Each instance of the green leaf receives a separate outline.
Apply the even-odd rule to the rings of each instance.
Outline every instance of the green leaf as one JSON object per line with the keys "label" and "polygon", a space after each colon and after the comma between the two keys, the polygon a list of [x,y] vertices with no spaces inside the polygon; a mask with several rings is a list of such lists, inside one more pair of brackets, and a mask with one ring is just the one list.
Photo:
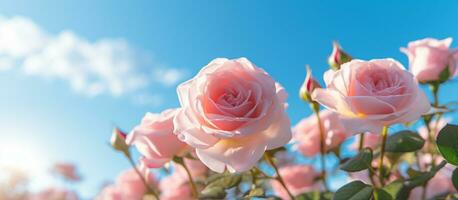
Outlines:
{"label": "green leaf", "polygon": [[207,187],[203,190],[201,192],[199,199],[224,199],[226,195],[226,192],[224,188],[222,187],[214,186],[216,187]]}
{"label": "green leaf", "polygon": [[245,198],[260,197],[264,197],[265,193],[264,189],[259,187],[251,189],[245,197]]}
{"label": "green leaf", "polygon": [[404,187],[403,181],[401,180],[396,180],[387,185],[382,188],[383,192],[379,192],[379,197],[384,197],[379,199],[395,200],[393,199],[404,199],[408,197],[402,198],[399,197],[404,194],[402,194],[400,192]]}
{"label": "green leaf", "polygon": [[364,183],[360,181],[354,181],[345,185],[339,189],[338,189],[334,195],[334,200],[369,200],[372,196],[373,189],[371,186]]}
{"label": "green leaf", "polygon": [[331,200],[333,196],[333,193],[329,192],[311,191],[313,192],[309,192],[298,195],[295,198],[295,200]]}
{"label": "green leaf", "polygon": [[451,176],[453,184],[456,190],[457,189],[458,191],[458,168],[457,168],[453,171],[452,178]]}
{"label": "green leaf", "polygon": [[340,170],[341,169],[348,172],[355,172],[363,170],[369,168],[371,164],[373,157],[372,150],[369,148],[364,148],[363,150],[359,152],[356,156],[350,159],[340,166]]}
{"label": "green leaf", "polygon": [[216,186],[221,187],[225,189],[228,189],[238,185],[241,181],[242,177],[240,174],[224,174],[221,176],[215,177],[210,181],[206,187],[214,187]]}
{"label": "green leaf", "polygon": [[394,197],[390,194],[384,190],[382,189],[375,189],[374,192],[374,199],[381,200],[394,200]]}
{"label": "green leaf", "polygon": [[447,162],[456,166],[458,166],[458,125],[447,124],[443,129],[441,129],[437,137],[437,145],[440,152]]}
{"label": "green leaf", "polygon": [[386,143],[386,152],[412,152],[418,150],[422,148],[425,142],[424,140],[418,133],[406,130],[395,133],[395,134],[388,137]]}

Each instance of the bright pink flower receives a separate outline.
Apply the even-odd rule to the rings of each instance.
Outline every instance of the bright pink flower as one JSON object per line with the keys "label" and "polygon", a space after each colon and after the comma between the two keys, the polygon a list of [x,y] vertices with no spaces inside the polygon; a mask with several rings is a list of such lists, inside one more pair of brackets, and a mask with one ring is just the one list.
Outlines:
{"label": "bright pink flower", "polygon": [[409,60],[409,69],[420,82],[436,81],[440,79],[440,75],[444,70],[448,70],[448,77],[443,77],[444,81],[453,76],[455,72],[456,68],[456,64],[458,59],[458,54],[457,50],[453,50],[449,48],[452,42],[452,38],[447,38],[443,40],[439,40],[431,38],[425,38],[425,39],[414,41],[409,43],[407,48],[401,48],[401,51],[407,55]]}
{"label": "bright pink flower", "polygon": [[215,59],[201,70],[195,77],[178,86],[177,90],[182,108],[177,114],[174,120],[175,130],[180,139],[196,149],[197,157],[213,171],[222,172],[227,169],[231,172],[239,172],[249,170],[262,156],[265,150],[277,148],[286,144],[291,139],[290,123],[285,111],[286,94],[283,88],[278,84],[263,70],[257,67],[245,58],[235,60],[221,59]]}
{"label": "bright pink flower", "polygon": [[310,101],[311,100],[310,97],[311,94],[315,88],[321,88],[321,87],[318,81],[317,82],[313,76],[312,77],[312,72],[309,66],[306,67],[307,71],[306,77],[303,84],[300,89],[299,94],[300,98],[306,101]]}
{"label": "bright pink flower", "polygon": [[404,70],[403,66],[398,62],[392,59],[378,59],[369,61],[353,60],[342,65],[340,70],[335,71],[329,70],[325,73],[324,77],[327,87],[326,89],[320,88],[315,89],[311,98],[331,110],[340,114],[344,125],[348,131],[354,134],[369,131],[375,133],[379,133],[384,126],[400,123],[410,122],[416,120],[423,114],[429,111],[430,107],[429,101],[424,93],[419,87],[412,74]]}
{"label": "bright pink flower", "polygon": [[[433,199],[434,197],[448,193],[454,192],[456,191],[451,180],[451,175],[454,168],[452,166],[448,165],[442,169],[438,172],[436,174],[428,183],[427,186],[426,195],[426,199]],[[414,200],[421,199],[422,194],[423,190],[423,187],[418,187],[411,191],[409,198],[409,200]]]}
{"label": "bright pink flower", "polygon": [[127,143],[130,145],[135,145],[140,153],[144,156],[143,161],[146,166],[150,168],[158,168],[163,166],[167,162],[171,160],[173,156],[182,154],[189,148],[185,143],[181,142],[173,132],[174,126],[173,119],[178,110],[179,109],[168,109],[159,114],[147,113],[142,120],[141,124],[134,128],[127,138]]}
{"label": "bright pink flower", "polygon": [[[141,200],[147,191],[147,189],[138,173],[133,168],[128,170],[124,171],[117,177],[116,182],[112,185],[106,186],[101,192],[96,199],[99,200]],[[153,174],[149,172],[146,168],[142,168],[144,169],[139,169],[147,182],[151,187],[155,187],[157,184],[156,180]]]}
{"label": "bright pink flower", "polygon": [[70,163],[56,163],[53,168],[52,171],[54,173],[61,176],[66,180],[71,181],[80,181],[81,179],[80,175],[78,175],[77,170],[75,165]]}
{"label": "bright pink flower", "polygon": [[[287,187],[293,195],[298,195],[315,189],[319,189],[318,183],[314,182],[319,175],[319,173],[314,170],[312,166],[304,165],[290,165],[286,166],[280,168],[279,171]],[[274,192],[283,199],[290,199],[286,191],[282,185],[276,180],[272,180],[271,182]]]}
{"label": "bright pink flower", "polygon": [[30,197],[27,199],[34,200],[78,200],[79,198],[75,192],[68,190],[64,188],[56,187],[50,187],[36,194],[34,194]]}
{"label": "bright pink flower", "polygon": [[[295,147],[305,156],[313,156],[320,153],[320,131],[318,125],[317,119],[315,115],[313,115],[301,120],[293,129],[293,142],[295,143]],[[328,110],[321,110],[320,113],[320,118],[322,121],[322,125],[325,131],[325,140],[326,150],[330,150],[339,146],[348,136],[343,126],[340,121],[338,114],[332,112]]]}
{"label": "bright pink flower", "polygon": [[192,192],[189,184],[188,183],[188,178],[178,173],[173,173],[173,174],[162,179],[160,183],[159,187],[161,191],[160,199],[163,200],[174,200],[178,199],[183,200],[192,200]]}

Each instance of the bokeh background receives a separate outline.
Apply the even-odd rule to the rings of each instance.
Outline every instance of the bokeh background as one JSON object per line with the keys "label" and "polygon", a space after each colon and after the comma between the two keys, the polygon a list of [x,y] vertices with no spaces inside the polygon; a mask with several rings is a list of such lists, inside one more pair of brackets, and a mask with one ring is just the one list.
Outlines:
{"label": "bokeh background", "polygon": [[[407,65],[407,58],[398,50],[410,41],[428,37],[442,38],[451,37],[458,39],[458,1],[425,1],[419,0],[391,1],[250,1],[238,0],[226,1],[115,1],[107,0],[53,1],[49,0],[31,1],[22,0],[8,1],[0,0],[0,165],[14,166],[25,170],[33,179],[31,186],[34,191],[59,181],[46,176],[52,163],[63,161],[75,163],[83,177],[83,182],[69,186],[78,191],[84,199],[96,195],[102,183],[113,179],[120,171],[129,167],[129,163],[120,155],[114,152],[108,144],[112,128],[116,125],[127,132],[139,122],[146,112],[156,112],[179,105],[175,89],[176,85],[194,75],[202,67],[216,57],[234,58],[246,57],[264,69],[286,88],[289,95],[289,114],[293,123],[310,114],[310,109],[296,97],[305,75],[304,64],[310,64],[317,79],[328,69],[326,61],[331,49],[332,40],[337,40],[353,57],[364,59],[392,57]],[[440,91],[442,102],[458,99],[458,84],[452,80]],[[333,179],[334,186],[346,181],[344,177]],[[458,47],[458,42],[454,42],[451,47]]]}

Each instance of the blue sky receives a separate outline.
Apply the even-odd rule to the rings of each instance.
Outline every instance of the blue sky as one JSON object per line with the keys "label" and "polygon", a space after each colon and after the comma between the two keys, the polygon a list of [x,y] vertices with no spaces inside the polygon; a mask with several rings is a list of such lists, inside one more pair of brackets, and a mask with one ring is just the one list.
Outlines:
{"label": "blue sky", "polygon": [[[113,179],[119,171],[128,167],[127,161],[107,147],[111,129],[115,124],[128,131],[138,123],[145,112],[157,112],[166,108],[179,106],[175,91],[176,84],[190,77],[211,60],[218,57],[236,58],[246,57],[267,71],[284,86],[289,94],[289,113],[293,123],[310,113],[309,108],[297,98],[297,92],[305,75],[304,64],[311,65],[315,75],[321,80],[321,75],[327,68],[326,59],[331,50],[331,42],[336,39],[354,57],[365,59],[392,57],[407,65],[407,59],[398,49],[402,46],[406,46],[409,41],[429,37],[443,38],[450,37],[458,38],[458,29],[456,25],[458,1],[431,2],[414,0],[404,1],[402,5],[397,1],[245,1],[241,0],[227,1],[132,1],[116,2],[107,0],[97,1],[27,1],[23,0],[7,1],[0,0],[0,32],[19,31],[20,39],[28,38],[24,44],[10,43],[15,39],[0,40],[0,146],[20,147],[29,164],[44,169],[46,165],[55,161],[68,161],[77,163],[85,178],[84,183],[74,186],[87,197],[93,195],[103,180]],[[452,82],[441,91],[442,102],[457,99],[456,82]],[[43,43],[54,43],[43,54]],[[89,69],[81,69],[93,65],[101,68],[94,72]],[[69,54],[56,55],[51,52],[69,50]],[[48,61],[57,56],[62,56],[63,62]],[[63,63],[68,67],[61,72],[57,66]],[[100,67],[100,62],[114,65],[108,68]],[[0,156],[0,162],[12,158]],[[34,153],[33,159],[29,159],[30,151]],[[81,58],[86,59],[83,63],[76,61]],[[458,47],[455,41],[451,46]]]}

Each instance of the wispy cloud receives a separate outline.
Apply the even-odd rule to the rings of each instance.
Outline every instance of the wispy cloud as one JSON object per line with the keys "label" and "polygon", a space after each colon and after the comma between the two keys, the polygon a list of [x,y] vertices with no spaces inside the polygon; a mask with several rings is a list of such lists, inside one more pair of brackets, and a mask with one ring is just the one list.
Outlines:
{"label": "wispy cloud", "polygon": [[66,30],[54,35],[47,32],[28,18],[22,17],[5,18],[0,16],[0,71],[18,68],[26,74],[51,79],[58,79],[67,81],[70,87],[78,93],[90,96],[94,96],[102,94],[107,94],[118,96],[128,93],[137,96],[133,99],[138,103],[159,102],[161,98],[156,94],[145,95],[142,91],[152,84],[157,85],[157,83],[165,87],[173,86],[183,79],[185,74],[182,69],[166,67],[145,61],[151,59],[132,47],[125,39],[103,38],[93,42],[87,40],[71,31]]}

